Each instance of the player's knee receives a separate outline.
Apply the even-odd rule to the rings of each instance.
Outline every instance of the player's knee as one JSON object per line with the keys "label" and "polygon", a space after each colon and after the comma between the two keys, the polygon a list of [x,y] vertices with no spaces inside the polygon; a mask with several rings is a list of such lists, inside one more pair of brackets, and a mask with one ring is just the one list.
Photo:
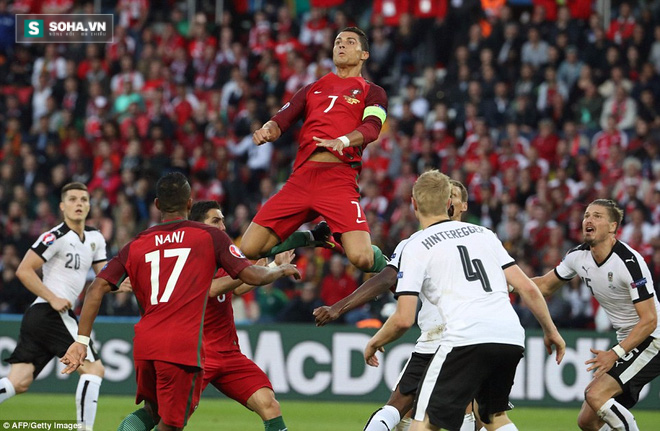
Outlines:
{"label": "player's knee", "polygon": [[593,429],[593,425],[592,420],[583,416],[584,415],[578,415],[577,422],[577,424],[580,430],[584,431],[588,431]]}
{"label": "player's knee", "polygon": [[260,258],[262,253],[261,252],[258,248],[251,244],[242,242],[240,248],[246,258],[254,260],[256,260]]}
{"label": "player's knee", "polygon": [[27,392],[29,388],[33,381],[33,377],[31,376],[27,376],[22,378],[17,381],[13,381],[11,382],[14,387],[15,392],[17,395],[23,393]]}
{"label": "player's knee", "polygon": [[584,392],[585,402],[596,412],[600,407],[610,396],[607,396],[605,391],[597,386],[592,386],[586,388]]}
{"label": "player's knee", "polygon": [[266,420],[272,419],[281,416],[281,409],[279,404],[274,395],[268,399],[265,405],[264,414]]}
{"label": "player's knee", "polygon": [[373,251],[369,248],[368,252],[351,254],[348,254],[348,258],[351,263],[356,267],[361,270],[366,271],[373,267],[374,263]]}
{"label": "player's knee", "polygon": [[103,378],[105,373],[105,368],[101,361],[97,360],[93,362],[87,362],[86,360],[86,366],[84,372],[84,374],[89,374],[97,376],[101,378]]}
{"label": "player's knee", "polygon": [[263,420],[269,420],[281,416],[281,411],[279,402],[276,400],[274,392],[267,388],[262,388],[254,394],[248,402],[248,408],[253,403],[253,410],[262,417]]}

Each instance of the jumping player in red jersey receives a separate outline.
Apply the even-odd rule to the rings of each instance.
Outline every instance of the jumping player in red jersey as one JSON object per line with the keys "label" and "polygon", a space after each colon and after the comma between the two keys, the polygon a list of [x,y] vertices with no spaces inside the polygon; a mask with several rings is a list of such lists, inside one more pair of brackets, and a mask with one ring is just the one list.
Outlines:
{"label": "jumping player in red jersey", "polygon": [[[267,376],[256,364],[241,353],[235,325],[232,304],[232,293],[243,294],[255,288],[254,286],[243,284],[241,280],[234,280],[221,268],[211,286],[204,320],[204,335],[207,352],[202,390],[210,383],[220,391],[258,414],[263,421],[265,431],[283,431],[287,429],[270,381]],[[198,221],[225,231],[224,216],[217,201],[200,201],[193,205],[189,218],[193,221]],[[293,251],[288,251],[275,256],[275,263],[290,263],[293,258]]]}
{"label": "jumping player in red jersey", "polygon": [[363,31],[355,27],[348,27],[336,36],[332,58],[338,72],[328,74],[298,91],[282,109],[252,135],[256,145],[274,141],[300,118],[304,118],[299,140],[300,145],[291,175],[281,191],[266,202],[246,231],[241,243],[242,249],[250,259],[270,255],[299,246],[314,245],[311,232],[293,232],[302,224],[323,215],[333,232],[341,236],[341,242],[348,258],[355,266],[365,271],[378,272],[385,267],[387,261],[378,247],[371,245],[370,230],[361,207],[357,179],[360,172],[362,153],[367,144],[377,139],[386,117],[387,97],[384,89],[361,78],[362,66],[369,56],[368,41]]}
{"label": "jumping player in red jersey", "polygon": [[231,275],[253,285],[267,284],[278,278],[290,275],[299,276],[297,269],[289,264],[274,268],[254,266],[242,254],[225,233],[203,224],[185,220],[192,205],[190,184],[181,173],[171,173],[158,180],[155,204],[161,213],[162,223],[144,231],[122,249],[99,274],[87,291],[81,315],[77,341],[72,344],[61,361],[68,366],[61,372],[69,374],[79,367],[86,355],[91,329],[104,295],[112,290],[116,290],[125,278],[130,277],[133,291],[142,311],[142,319],[135,325],[134,352],[137,385],[136,404],[145,401],[145,407],[128,416],[119,426],[119,430],[151,430],[157,422],[159,431],[181,430],[197,406],[202,386],[202,372],[205,356],[202,334],[203,317],[210,286],[217,267],[222,267]]}

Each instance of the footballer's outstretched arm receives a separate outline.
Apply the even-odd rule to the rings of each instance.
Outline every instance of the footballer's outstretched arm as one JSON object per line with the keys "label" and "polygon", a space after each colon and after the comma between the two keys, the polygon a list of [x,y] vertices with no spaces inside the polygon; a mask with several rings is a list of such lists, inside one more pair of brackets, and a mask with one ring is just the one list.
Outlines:
{"label": "footballer's outstretched arm", "polygon": [[[209,297],[215,297],[231,291],[236,295],[240,296],[254,289],[259,286],[245,283],[241,279],[235,280],[228,276],[214,279],[211,285],[209,292]],[[291,263],[295,256],[295,252],[292,250],[288,250],[277,254],[274,259],[274,264],[278,266]],[[254,263],[259,266],[267,266],[267,259],[263,258]]]}
{"label": "footballer's outstretched arm", "polygon": [[264,285],[269,284],[280,278],[288,276],[293,276],[297,279],[300,279],[300,274],[295,265],[291,264],[286,264],[273,268],[271,268],[254,265],[249,266],[245,268],[238,273],[238,278],[248,285]]}
{"label": "footballer's outstretched arm", "polygon": [[368,365],[376,367],[380,365],[376,354],[377,350],[383,352],[385,345],[399,338],[414,324],[417,311],[418,297],[415,295],[401,295],[397,301],[397,307],[395,311],[387,320],[379,330],[370,340],[365,348],[364,355],[365,361]]}
{"label": "footballer's outstretched arm", "polygon": [[323,326],[335,320],[344,314],[374,299],[380,295],[387,292],[397,281],[397,270],[391,266],[387,266],[379,273],[365,282],[357,289],[349,295],[331,306],[322,306],[314,310],[313,315],[316,317],[316,326]]}
{"label": "footballer's outstretched arm", "polygon": [[560,279],[555,272],[554,269],[542,276],[534,277],[531,279],[538,287],[544,297],[550,296],[556,292],[565,282],[565,280]]}
{"label": "footballer's outstretched arm", "polygon": [[551,354],[553,345],[555,346],[556,352],[556,361],[559,365],[564,355],[566,346],[565,342],[559,333],[551,317],[546,303],[537,285],[522,271],[518,265],[511,265],[504,270],[507,283],[513,286],[516,291],[521,297],[541,326],[544,333],[544,342],[548,354]]}

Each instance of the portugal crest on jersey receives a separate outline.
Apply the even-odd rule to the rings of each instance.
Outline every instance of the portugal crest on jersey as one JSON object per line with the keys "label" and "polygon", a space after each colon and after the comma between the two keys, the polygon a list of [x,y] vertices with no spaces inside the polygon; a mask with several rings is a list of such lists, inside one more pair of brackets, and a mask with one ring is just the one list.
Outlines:
{"label": "portugal crest on jersey", "polygon": [[355,97],[363,92],[359,89],[354,89],[350,91],[350,96],[348,95],[344,95],[345,100],[350,104],[356,104],[360,103],[360,100]]}

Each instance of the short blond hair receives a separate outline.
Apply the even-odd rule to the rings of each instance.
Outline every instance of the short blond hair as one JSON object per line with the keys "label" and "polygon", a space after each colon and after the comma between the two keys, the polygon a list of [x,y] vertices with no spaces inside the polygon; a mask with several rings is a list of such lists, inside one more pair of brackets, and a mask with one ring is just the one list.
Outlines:
{"label": "short blond hair", "polygon": [[451,189],[451,185],[449,177],[437,170],[431,170],[422,174],[417,180],[413,188],[413,196],[417,204],[417,207],[421,215],[428,216],[447,215],[447,205],[450,195]]}

